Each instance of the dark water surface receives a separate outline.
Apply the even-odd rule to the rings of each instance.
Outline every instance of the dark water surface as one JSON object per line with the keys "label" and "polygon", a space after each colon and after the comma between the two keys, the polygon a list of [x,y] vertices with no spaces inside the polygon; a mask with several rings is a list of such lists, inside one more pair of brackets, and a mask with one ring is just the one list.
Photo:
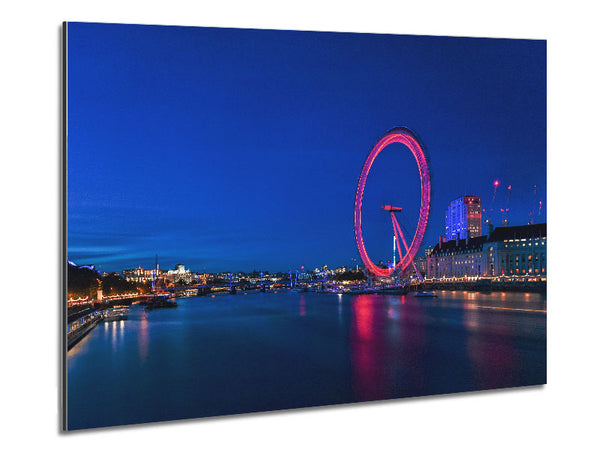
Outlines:
{"label": "dark water surface", "polygon": [[179,308],[148,311],[139,306],[132,306],[128,321],[101,323],[68,353],[68,428],[75,429],[363,401],[546,383],[546,298],[539,294],[509,293],[481,293],[438,291],[438,298],[418,298],[411,295],[343,295],[287,292],[178,299]]}

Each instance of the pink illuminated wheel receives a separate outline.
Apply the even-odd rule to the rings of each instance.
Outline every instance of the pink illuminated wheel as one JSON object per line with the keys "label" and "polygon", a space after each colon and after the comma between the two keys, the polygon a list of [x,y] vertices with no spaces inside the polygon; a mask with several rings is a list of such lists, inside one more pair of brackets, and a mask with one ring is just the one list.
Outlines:
{"label": "pink illuminated wheel", "polygon": [[[369,273],[379,277],[387,277],[397,270],[401,272],[407,269],[411,264],[423,240],[429,214],[431,189],[430,176],[427,159],[422,145],[416,134],[406,127],[398,127],[390,130],[377,142],[369,154],[364,164],[359,178],[355,200],[354,215],[354,225],[357,247],[362,260]],[[368,255],[363,241],[361,215],[363,195],[367,178],[374,161],[384,148],[393,143],[404,144],[412,153],[418,165],[421,185],[420,212],[416,231],[409,247],[405,241],[406,251],[394,268],[380,268],[372,262]],[[392,212],[392,219],[395,232],[400,229]],[[383,208],[391,211],[387,206]],[[400,250],[400,242],[397,246]]]}

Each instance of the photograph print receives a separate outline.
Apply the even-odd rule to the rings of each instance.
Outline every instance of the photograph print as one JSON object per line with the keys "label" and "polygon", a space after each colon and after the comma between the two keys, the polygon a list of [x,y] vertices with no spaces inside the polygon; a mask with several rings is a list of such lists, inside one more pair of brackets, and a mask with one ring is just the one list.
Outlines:
{"label": "photograph print", "polygon": [[546,41],[538,40],[186,27],[67,22],[63,24],[65,205],[63,426],[66,431],[546,384],[546,286],[547,278],[546,189]]}

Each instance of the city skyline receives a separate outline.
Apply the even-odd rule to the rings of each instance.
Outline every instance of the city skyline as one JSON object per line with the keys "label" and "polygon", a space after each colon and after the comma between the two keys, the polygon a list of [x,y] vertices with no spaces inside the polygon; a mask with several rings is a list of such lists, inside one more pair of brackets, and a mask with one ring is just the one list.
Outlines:
{"label": "city skyline", "polygon": [[[507,190],[511,185],[509,224],[526,224],[532,210],[535,223],[546,222],[546,115],[545,42],[538,41],[212,29],[202,28],[75,24],[69,24],[69,123],[68,221],[69,259],[79,264],[93,263],[106,272],[153,264],[156,253],[166,268],[181,263],[200,272],[247,271],[258,269],[277,271],[328,264],[334,267],[360,261],[354,241],[352,210],[359,171],[373,144],[390,128],[400,125],[411,127],[423,140],[430,160],[432,176],[432,207],[423,247],[435,244],[444,231],[444,217],[449,201],[464,195],[479,195],[488,214],[494,198],[492,223],[500,227]],[[407,227],[414,230],[418,208],[418,174],[409,154],[391,146],[375,164],[364,195],[365,241],[375,260],[391,259],[393,229],[380,209],[383,203],[403,206]]]}
{"label": "city skyline", "polygon": [[[90,265],[78,265],[71,261],[67,262],[74,267],[87,268],[95,271],[102,275],[114,273],[126,277],[126,272],[135,272],[139,270],[145,273],[145,277],[149,277],[158,270],[158,274],[174,273],[179,269],[194,275],[222,275],[231,274],[236,275],[245,274],[264,273],[264,275],[304,273],[320,273],[346,271],[355,271],[364,272],[365,267],[363,263],[353,260],[351,264],[343,264],[334,266],[324,263],[309,267],[302,266],[286,270],[264,270],[259,267],[249,270],[198,271],[179,262],[166,268],[158,263],[158,259],[154,259],[157,266],[137,264],[110,271],[102,271],[100,266]],[[545,231],[546,223],[538,223],[540,224],[514,225],[498,227],[492,235],[483,234],[470,240],[485,244],[494,234],[508,237],[513,230],[519,230],[519,234],[529,227],[537,231],[541,226]],[[470,239],[464,238],[458,238],[459,242],[455,244],[456,238],[449,240],[444,236],[440,236],[439,241],[431,245],[423,245],[426,254],[416,256],[424,261],[427,255],[426,249],[430,251],[468,245]],[[546,239],[544,230],[543,239]]]}

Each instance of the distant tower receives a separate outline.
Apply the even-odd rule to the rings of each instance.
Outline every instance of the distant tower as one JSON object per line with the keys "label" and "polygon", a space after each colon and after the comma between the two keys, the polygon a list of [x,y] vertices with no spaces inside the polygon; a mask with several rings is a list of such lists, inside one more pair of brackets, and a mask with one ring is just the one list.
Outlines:
{"label": "distant tower", "polygon": [[102,302],[103,300],[102,282],[100,278],[98,278],[97,299],[97,301]]}
{"label": "distant tower", "polygon": [[152,272],[152,291],[154,292],[156,288],[156,283],[158,275],[158,256],[159,255],[155,254],[155,267],[153,271]]}
{"label": "distant tower", "polygon": [[476,237],[481,236],[482,230],[481,198],[477,196],[463,196],[451,202],[448,206],[446,214],[445,233],[447,240],[461,239],[465,239],[468,233],[469,237]]}

